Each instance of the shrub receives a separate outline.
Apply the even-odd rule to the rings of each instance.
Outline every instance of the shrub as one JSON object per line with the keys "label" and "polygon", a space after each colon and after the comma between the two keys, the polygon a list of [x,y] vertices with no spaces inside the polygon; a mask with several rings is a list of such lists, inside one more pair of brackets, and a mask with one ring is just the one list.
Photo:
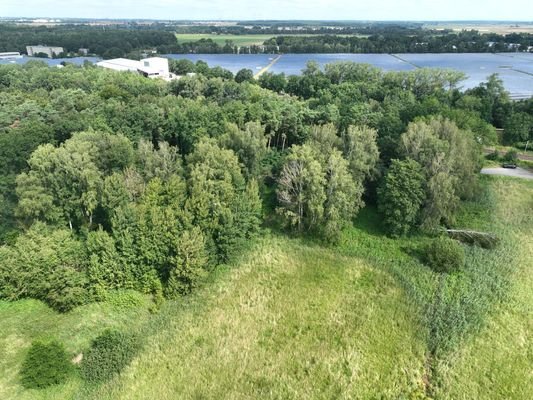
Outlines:
{"label": "shrub", "polygon": [[59,342],[55,340],[47,341],[34,341],[31,346],[25,358],[20,372],[22,385],[27,388],[38,389],[65,382],[72,371],[73,367],[65,350],[63,345]]}
{"label": "shrub", "polygon": [[91,347],[83,359],[81,367],[82,377],[89,382],[101,382],[106,381],[122,371],[133,359],[139,348],[139,342],[135,336],[115,330],[106,330],[92,342]]}
{"label": "shrub", "polygon": [[497,161],[501,158],[500,157],[499,153],[497,149],[496,148],[494,151],[486,155],[486,159],[489,160],[493,161]]}
{"label": "shrub", "polygon": [[455,240],[444,237],[439,237],[426,247],[426,262],[434,271],[444,273],[450,273],[458,270],[464,266],[465,260],[465,255],[464,248]]}
{"label": "shrub", "polygon": [[105,300],[108,303],[119,309],[130,309],[143,307],[146,303],[146,297],[142,293],[132,290],[117,290],[108,292]]}
{"label": "shrub", "polygon": [[503,160],[504,162],[515,163],[517,162],[518,156],[517,152],[514,150],[510,150],[504,155]]}

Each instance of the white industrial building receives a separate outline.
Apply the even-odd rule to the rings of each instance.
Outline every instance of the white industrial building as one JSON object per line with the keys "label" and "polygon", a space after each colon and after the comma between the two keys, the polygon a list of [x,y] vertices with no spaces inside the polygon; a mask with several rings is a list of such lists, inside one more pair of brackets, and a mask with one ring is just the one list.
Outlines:
{"label": "white industrial building", "polygon": [[9,60],[22,58],[22,54],[21,56],[19,52],[0,52],[0,60]]}
{"label": "white industrial building", "polygon": [[26,46],[27,54],[29,56],[34,56],[35,54],[42,53],[47,54],[48,58],[53,58],[55,54],[56,56],[64,52],[64,51],[63,47],[46,46],[40,45],[36,45],[38,46]]}
{"label": "white industrial building", "polygon": [[161,78],[167,80],[171,80],[176,78],[175,74],[170,73],[168,59],[159,57],[151,57],[139,61],[121,58],[101,61],[96,64],[97,66],[110,69],[117,71],[127,71],[136,72],[150,78]]}

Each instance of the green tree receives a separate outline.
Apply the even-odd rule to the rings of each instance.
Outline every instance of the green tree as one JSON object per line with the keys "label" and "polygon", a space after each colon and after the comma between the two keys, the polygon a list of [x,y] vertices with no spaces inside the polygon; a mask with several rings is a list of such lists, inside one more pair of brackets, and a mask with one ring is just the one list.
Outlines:
{"label": "green tree", "polygon": [[244,130],[240,130],[235,124],[229,124],[224,135],[220,137],[219,142],[223,147],[233,150],[238,157],[240,162],[245,166],[245,171],[247,176],[258,176],[261,162],[267,153],[267,139],[262,125],[257,122],[247,122],[245,126]]}
{"label": "green tree", "polygon": [[533,140],[533,116],[528,114],[524,112],[513,112],[505,119],[504,124],[504,130],[503,139],[504,143],[509,145],[514,144],[520,142],[524,142],[528,140]]}
{"label": "green tree", "polygon": [[480,164],[480,147],[474,140],[471,133],[459,130],[455,124],[447,119],[433,117],[426,120],[421,120],[410,124],[407,130],[401,137],[402,148],[405,155],[416,161],[422,166],[426,183],[425,188],[426,192],[425,201],[421,213],[421,224],[424,229],[430,230],[435,228],[442,223],[447,225],[453,223],[456,211],[461,197],[466,198],[472,197],[476,190],[477,184],[477,174]]}
{"label": "green tree", "polygon": [[86,271],[86,252],[82,243],[74,238],[70,231],[61,229],[54,230],[38,222],[22,235],[19,236],[13,245],[0,247],[0,295],[3,299],[16,300],[23,298],[33,298],[42,300],[58,311],[67,311],[87,300],[86,291],[87,284]]}
{"label": "green tree", "polygon": [[371,178],[376,172],[376,168],[379,158],[379,152],[377,144],[377,130],[364,126],[349,126],[347,130],[342,137],[343,141],[343,151],[344,157],[348,160],[350,170],[355,180],[362,183],[366,179]]}
{"label": "green tree", "polygon": [[383,221],[389,233],[393,236],[405,235],[415,226],[419,212],[425,198],[424,185],[424,176],[421,165],[412,159],[401,160],[393,159],[391,164],[378,190],[378,209],[384,216]]}
{"label": "green tree", "polygon": [[98,203],[102,182],[102,173],[98,168],[96,161],[98,151],[95,145],[89,141],[79,140],[75,137],[57,148],[49,144],[41,146],[33,153],[29,161],[30,169],[29,173],[23,173],[17,177],[17,194],[19,198],[18,214],[28,221],[40,220],[52,223],[68,223],[70,229],[86,224],[91,225],[93,221],[93,215]]}
{"label": "green tree", "polygon": [[174,255],[172,259],[166,289],[166,295],[170,298],[190,293],[194,288],[201,277],[205,276],[208,259],[206,254],[204,237],[200,229],[196,227],[192,229],[184,231],[176,241],[175,246]]}
{"label": "green tree", "polygon": [[187,159],[188,165],[188,182],[189,194],[186,207],[193,217],[193,223],[201,228],[206,238],[208,251],[212,261],[226,261],[231,255],[233,250],[247,233],[239,230],[235,213],[238,208],[238,203],[243,199],[239,196],[245,189],[245,183],[237,157],[232,150],[222,149],[212,140],[201,140],[194,151]]}
{"label": "green tree", "polygon": [[113,238],[106,232],[101,229],[88,233],[86,245],[89,257],[87,269],[87,274],[91,290],[95,297],[99,299],[105,298],[106,291],[116,289],[126,289],[134,287],[133,277],[127,266],[117,250]]}
{"label": "green tree", "polygon": [[235,76],[235,80],[237,83],[248,82],[253,82],[254,75],[252,70],[248,69],[240,69]]}
{"label": "green tree", "polygon": [[325,180],[323,168],[313,148],[307,145],[293,146],[282,169],[278,183],[277,195],[280,206],[277,211],[284,219],[288,225],[295,228],[300,232],[314,228],[316,228],[318,223],[322,220],[324,213],[324,203],[326,199],[325,186]]}
{"label": "green tree", "polygon": [[337,241],[343,227],[350,225],[352,220],[362,206],[362,186],[355,181],[349,170],[349,164],[347,160],[342,157],[342,153],[335,149],[328,157],[325,168],[325,177],[326,181],[325,186],[326,199],[324,206],[323,236],[330,241]]}

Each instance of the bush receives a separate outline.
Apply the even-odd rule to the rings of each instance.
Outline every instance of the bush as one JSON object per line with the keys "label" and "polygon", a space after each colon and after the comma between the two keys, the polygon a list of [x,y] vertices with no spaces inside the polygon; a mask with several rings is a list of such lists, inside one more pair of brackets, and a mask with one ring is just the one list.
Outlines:
{"label": "bush", "polygon": [[434,240],[426,249],[426,253],[425,257],[427,263],[434,271],[444,273],[450,273],[458,270],[464,266],[465,260],[465,255],[464,248],[455,240],[444,237],[441,237]]}
{"label": "bush", "polygon": [[106,381],[122,371],[133,359],[139,348],[139,342],[135,336],[114,330],[106,330],[92,342],[91,347],[83,359],[81,367],[82,377],[89,382],[101,382]]}
{"label": "bush", "polygon": [[107,294],[106,301],[108,303],[119,309],[130,309],[139,308],[143,307],[146,303],[146,297],[142,293],[132,290],[117,290],[115,291],[111,291]]}
{"label": "bush", "polygon": [[20,372],[22,385],[27,388],[35,389],[44,388],[52,385],[64,383],[72,371],[73,367],[65,350],[63,345],[59,342],[55,340],[47,341],[34,341],[31,346],[25,358]]}
{"label": "bush", "polygon": [[517,152],[514,150],[510,150],[504,155],[503,160],[504,162],[515,163],[517,162],[518,156]]}
{"label": "bush", "polygon": [[494,161],[498,161],[500,159],[500,155],[498,151],[498,150],[495,149],[494,151],[486,155],[486,159],[489,160]]}

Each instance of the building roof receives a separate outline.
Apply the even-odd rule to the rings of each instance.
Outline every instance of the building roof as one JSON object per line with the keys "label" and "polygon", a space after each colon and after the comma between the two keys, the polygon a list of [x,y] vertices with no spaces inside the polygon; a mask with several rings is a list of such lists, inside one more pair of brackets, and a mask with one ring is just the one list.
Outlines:
{"label": "building roof", "polygon": [[143,64],[139,61],[122,58],[118,58],[116,59],[107,60],[101,61],[96,63],[97,66],[103,67],[119,71],[137,71]]}

